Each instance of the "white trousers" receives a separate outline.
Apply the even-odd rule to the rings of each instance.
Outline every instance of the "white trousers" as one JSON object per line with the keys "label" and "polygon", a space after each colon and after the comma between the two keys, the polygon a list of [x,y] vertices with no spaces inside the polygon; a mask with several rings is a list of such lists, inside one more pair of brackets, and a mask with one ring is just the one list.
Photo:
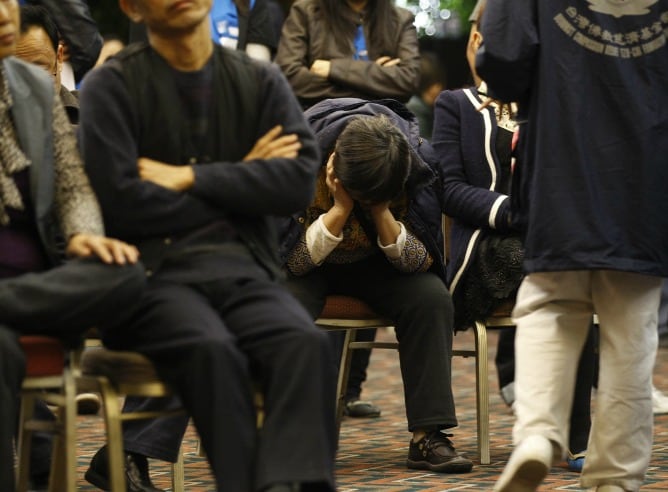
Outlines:
{"label": "white trousers", "polygon": [[651,384],[657,345],[657,321],[662,279],[633,273],[603,270],[532,273],[525,278],[519,290],[513,316],[517,325],[516,342],[516,422],[513,432],[515,446],[529,435],[543,435],[559,445],[563,455],[568,446],[569,422],[578,361],[594,312],[598,315],[600,331],[598,388],[594,407],[595,411],[581,482],[583,488],[606,484],[618,485],[629,491],[637,491],[644,479],[651,455],[653,424]]}

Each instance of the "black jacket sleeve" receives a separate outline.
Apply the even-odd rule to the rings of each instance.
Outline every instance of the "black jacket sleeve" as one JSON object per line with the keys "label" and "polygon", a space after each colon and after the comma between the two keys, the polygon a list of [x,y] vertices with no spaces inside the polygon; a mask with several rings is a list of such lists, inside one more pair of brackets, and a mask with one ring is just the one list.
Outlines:
{"label": "black jacket sleeve", "polygon": [[314,136],[286,79],[274,65],[262,64],[259,92],[262,96],[258,105],[260,113],[255,141],[276,125],[281,125],[285,134],[297,134],[302,146],[296,159],[277,158],[268,160],[261,159],[237,162],[218,162],[195,165],[195,184],[189,193],[208,203],[232,213],[251,216],[272,215],[288,215],[305,208],[310,203],[314,190],[316,175],[320,166],[320,155]]}
{"label": "black jacket sleeve", "polygon": [[78,131],[80,150],[92,185],[100,203],[108,233],[123,239],[147,238],[180,233],[207,224],[224,215],[189,193],[179,193],[140,179],[137,167],[139,124],[121,73],[106,64],[90,73],[80,93],[81,110]]}

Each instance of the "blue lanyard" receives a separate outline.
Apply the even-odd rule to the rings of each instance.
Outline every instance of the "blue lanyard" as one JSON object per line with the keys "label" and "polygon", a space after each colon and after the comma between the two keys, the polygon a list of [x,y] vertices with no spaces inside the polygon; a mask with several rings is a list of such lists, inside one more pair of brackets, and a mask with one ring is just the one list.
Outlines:
{"label": "blue lanyard", "polygon": [[355,52],[353,56],[354,60],[369,60],[363,26],[360,24],[357,28],[355,35],[354,42]]}

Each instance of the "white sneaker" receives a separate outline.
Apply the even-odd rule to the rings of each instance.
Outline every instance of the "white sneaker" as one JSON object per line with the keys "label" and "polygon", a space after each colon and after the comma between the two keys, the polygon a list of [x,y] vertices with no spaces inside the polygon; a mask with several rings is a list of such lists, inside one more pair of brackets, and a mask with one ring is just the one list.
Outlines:
{"label": "white sneaker", "polygon": [[653,414],[656,415],[668,414],[668,396],[667,396],[653,385],[652,386],[652,402]]}
{"label": "white sneaker", "polygon": [[515,448],[503,472],[493,488],[494,492],[532,492],[536,490],[547,474],[554,460],[555,454],[555,447],[549,439],[539,435],[534,435],[526,438]]}

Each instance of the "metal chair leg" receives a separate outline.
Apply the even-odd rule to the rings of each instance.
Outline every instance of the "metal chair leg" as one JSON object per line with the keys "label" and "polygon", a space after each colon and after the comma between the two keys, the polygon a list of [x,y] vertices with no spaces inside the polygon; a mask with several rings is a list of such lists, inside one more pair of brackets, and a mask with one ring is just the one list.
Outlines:
{"label": "metal chair leg", "polygon": [[350,343],[354,342],[356,338],[356,329],[345,330],[345,334],[338,377],[337,388],[337,402],[336,413],[337,437],[340,433],[340,429],[345,410],[345,397],[352,359],[352,349],[349,348]]}
{"label": "metal chair leg", "polygon": [[184,469],[184,463],[183,450],[182,447],[179,451],[178,456],[176,463],[172,463],[172,488],[173,492],[184,492],[184,482],[185,478]]}
{"label": "metal chair leg", "polygon": [[485,465],[490,463],[489,408],[488,360],[488,349],[486,324],[477,321],[474,326],[476,358],[476,395],[477,417],[478,448],[480,459],[480,463]]}

